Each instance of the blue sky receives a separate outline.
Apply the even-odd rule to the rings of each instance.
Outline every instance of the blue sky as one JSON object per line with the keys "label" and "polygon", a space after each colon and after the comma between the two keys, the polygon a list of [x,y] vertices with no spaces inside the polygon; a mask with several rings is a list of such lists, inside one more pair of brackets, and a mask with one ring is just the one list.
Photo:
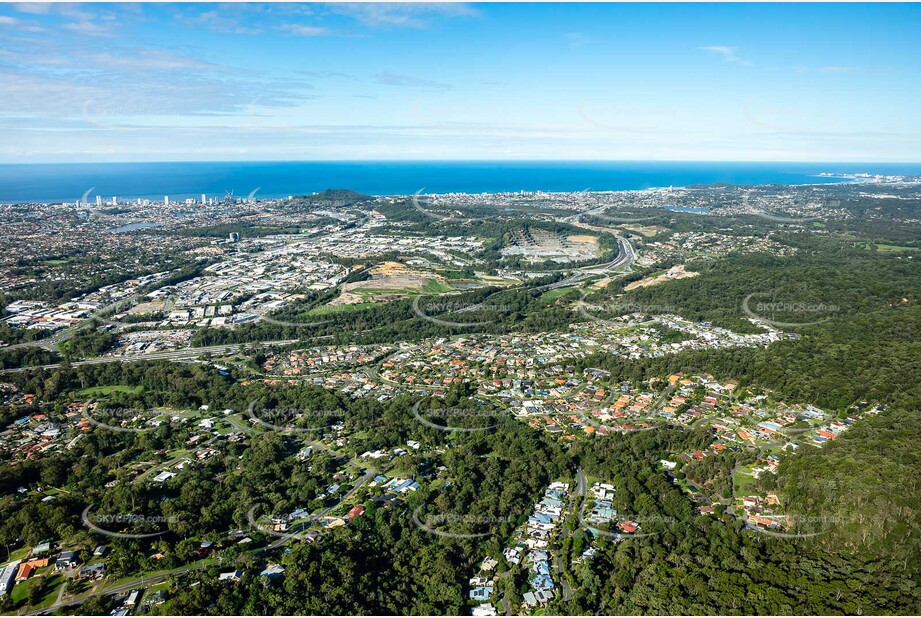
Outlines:
{"label": "blue sky", "polygon": [[494,159],[870,161],[921,161],[921,4],[337,4],[0,4],[0,162],[243,160]]}

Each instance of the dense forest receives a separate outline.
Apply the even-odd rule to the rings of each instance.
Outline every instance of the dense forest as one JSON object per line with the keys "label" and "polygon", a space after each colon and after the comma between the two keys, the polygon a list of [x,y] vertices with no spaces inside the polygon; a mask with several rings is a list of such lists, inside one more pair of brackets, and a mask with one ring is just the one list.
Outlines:
{"label": "dense forest", "polygon": [[[671,453],[709,445],[709,430],[640,432],[582,441],[569,448],[514,419],[500,419],[492,431],[453,435],[424,426],[413,418],[414,397],[402,397],[392,401],[351,400],[317,387],[248,385],[205,366],[141,363],[95,365],[14,376],[23,389],[63,403],[85,386],[129,383],[144,387],[138,392],[113,392],[106,402],[109,407],[246,408],[255,399],[262,407],[340,410],[343,423],[363,436],[348,445],[350,455],[415,439],[444,453],[433,460],[409,454],[397,466],[428,482],[404,504],[368,503],[367,514],[348,527],[331,531],[314,544],[296,543],[278,559],[286,571],[282,582],[259,582],[252,571],[267,560],[260,552],[235,548],[223,557],[249,572],[238,585],[217,585],[217,565],[174,583],[161,613],[315,613],[320,614],[463,613],[466,581],[485,555],[500,556],[505,537],[529,514],[531,504],[552,479],[572,479],[576,468],[616,483],[618,510],[640,520],[653,536],[617,543],[601,538],[595,561],[566,567],[575,591],[570,601],[556,600],[550,610],[565,613],[903,613],[921,608],[917,579],[920,567],[917,543],[905,543],[921,530],[916,490],[921,464],[913,446],[921,435],[917,415],[892,411],[875,416],[817,454],[784,460],[780,488],[793,510],[813,516],[828,532],[811,539],[774,539],[743,528],[734,517],[699,516],[688,496],[669,480],[657,461]],[[31,544],[52,537],[91,547],[98,541],[80,523],[80,512],[92,502],[96,512],[155,513],[168,523],[169,534],[152,541],[113,541],[112,574],[171,568],[193,562],[200,538],[222,543],[233,530],[248,528],[246,511],[255,504],[264,515],[301,506],[321,508],[316,496],[324,477],[343,463],[321,452],[306,462],[297,460],[298,436],[259,432],[247,443],[227,444],[220,455],[191,468],[161,489],[131,482],[124,473],[142,459],[181,445],[190,437],[188,426],[162,426],[145,434],[93,431],[74,448],[40,460],[1,465],[0,542]],[[450,532],[487,533],[485,538],[448,538],[428,533],[413,523],[413,512],[440,522]],[[37,483],[71,490],[51,503],[16,495],[15,487]],[[564,545],[573,557],[589,542],[586,531],[575,526]],[[526,571],[512,570],[506,584],[512,599],[526,583]],[[462,385],[447,395],[445,405],[475,405]],[[108,600],[96,597],[78,609],[82,613],[108,613]],[[665,369],[670,358],[645,362],[645,371]],[[147,557],[159,547],[171,550],[158,562]],[[474,513],[481,517],[468,525],[461,516]],[[723,353],[727,369],[733,367],[732,353]],[[627,366],[606,365],[628,376]],[[141,522],[131,532],[148,532]],[[718,356],[709,361],[719,374]]]}

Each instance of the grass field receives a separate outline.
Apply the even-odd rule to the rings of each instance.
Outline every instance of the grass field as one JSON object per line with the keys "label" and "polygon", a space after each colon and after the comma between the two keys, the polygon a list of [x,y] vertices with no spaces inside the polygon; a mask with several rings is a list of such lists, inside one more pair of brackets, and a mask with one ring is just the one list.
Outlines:
{"label": "grass field", "polygon": [[[30,547],[23,547],[18,549],[17,549],[10,552],[10,561],[21,560],[25,559],[30,550]],[[4,554],[4,558],[6,557]],[[6,562],[3,563],[6,564]]]}
{"label": "grass field", "polygon": [[907,252],[917,251],[921,250],[917,247],[882,244],[877,243],[876,246],[878,251],[888,253],[902,252],[909,251]]}
{"label": "grass field", "polygon": [[551,302],[568,295],[576,292],[576,288],[557,288],[557,289],[546,291],[540,298],[541,301]]}
{"label": "grass field", "polygon": [[423,292],[428,293],[445,293],[454,291],[454,288],[446,284],[440,282],[434,279],[430,279],[422,288]]}
{"label": "grass field", "polygon": [[47,585],[40,601],[35,606],[29,606],[29,610],[33,611],[39,609],[49,606],[55,601],[60,586],[64,583],[65,579],[62,575],[51,572],[52,567],[49,566],[39,570],[38,574],[25,581],[20,582],[16,584],[10,594],[12,599],[17,605],[21,603],[25,605],[30,590],[34,587],[43,584]]}
{"label": "grass field", "polygon": [[314,308],[307,312],[307,315],[324,315],[343,312],[354,312],[372,307],[381,303],[371,302],[362,302],[360,303],[338,305],[325,305]]}
{"label": "grass field", "polygon": [[117,392],[133,394],[141,393],[145,388],[142,386],[113,385],[109,386],[100,386],[87,388],[83,389],[78,392],[81,396],[89,396],[89,397],[110,395]]}
{"label": "grass field", "polygon": [[[142,576],[133,575],[116,580],[106,580],[101,589],[110,589],[131,584],[142,584],[145,579],[149,579],[168,574],[172,571],[169,569],[164,569],[146,573]],[[194,569],[220,564],[218,558],[214,557],[210,557],[189,563],[185,568]]]}
{"label": "grass field", "polygon": [[745,473],[742,468],[735,473],[734,480],[734,486],[736,494],[734,498],[746,495],[748,495],[749,488],[754,484],[755,480],[750,474]]}

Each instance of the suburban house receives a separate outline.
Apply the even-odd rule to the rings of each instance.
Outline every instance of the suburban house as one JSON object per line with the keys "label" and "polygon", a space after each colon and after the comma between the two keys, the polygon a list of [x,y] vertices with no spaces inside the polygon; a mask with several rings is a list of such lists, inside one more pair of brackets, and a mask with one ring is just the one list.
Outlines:
{"label": "suburban house", "polygon": [[59,555],[55,562],[55,570],[64,570],[76,566],[78,562],[75,551],[62,551]]}

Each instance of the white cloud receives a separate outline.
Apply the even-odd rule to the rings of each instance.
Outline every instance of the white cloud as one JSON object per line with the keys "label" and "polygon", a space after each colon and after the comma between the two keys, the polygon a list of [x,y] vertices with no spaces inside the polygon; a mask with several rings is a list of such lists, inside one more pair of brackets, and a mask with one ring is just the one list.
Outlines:
{"label": "white cloud", "polygon": [[352,75],[344,72],[324,70],[298,70],[297,74],[306,76],[313,79],[331,80],[346,81],[354,81],[356,78]]}
{"label": "white cloud", "polygon": [[861,70],[855,67],[843,66],[827,66],[820,69],[821,73],[834,74],[842,74],[855,73]]}
{"label": "white cloud", "polygon": [[33,14],[48,14],[51,10],[52,6],[51,3],[15,3],[11,6],[18,12]]}
{"label": "white cloud", "polygon": [[327,35],[330,33],[328,29],[324,27],[299,24],[287,24],[281,27],[282,29],[294,35],[299,36],[314,37]]}
{"label": "white cloud", "polygon": [[138,55],[116,54],[105,52],[95,53],[86,57],[84,61],[96,69],[115,70],[179,71],[201,71],[206,70],[217,71],[226,69],[219,65],[176,54],[166,50],[142,49]]}
{"label": "white cloud", "polygon": [[14,3],[12,6],[15,11],[22,13],[37,15],[49,15],[54,14],[78,21],[88,20],[94,17],[94,13],[88,10],[85,5],[81,3],[59,2],[47,2],[43,3]]}
{"label": "white cloud", "polygon": [[372,78],[375,82],[384,85],[402,87],[419,88],[431,90],[447,90],[451,88],[450,84],[439,82],[432,80],[393,73],[384,72],[376,74]]}
{"label": "white cloud", "polygon": [[441,17],[476,16],[480,13],[468,4],[460,3],[376,3],[332,3],[326,6],[332,12],[350,16],[362,24],[375,27],[386,26],[392,26],[418,28],[424,28],[428,26],[432,18]]}
{"label": "white cloud", "polygon": [[228,6],[221,6],[219,10],[210,10],[194,14],[183,11],[174,15],[175,19],[186,25],[196,26],[201,25],[217,32],[236,34],[256,35],[262,33],[261,28],[246,25],[249,18],[245,13],[248,5],[237,4]]}
{"label": "white cloud", "polygon": [[45,29],[32,23],[23,22],[22,20],[7,16],[0,16],[0,26],[10,26],[20,31],[38,33],[45,32]]}
{"label": "white cloud", "polygon": [[699,49],[722,57],[727,62],[742,65],[751,65],[752,63],[742,58],[738,54],[738,48],[730,46],[704,46],[697,49]]}
{"label": "white cloud", "polygon": [[101,24],[88,20],[81,20],[64,24],[61,28],[86,36],[114,36],[115,33],[111,24]]}
{"label": "white cloud", "polygon": [[564,35],[570,47],[574,49],[584,47],[591,39],[581,32],[569,32]]}

